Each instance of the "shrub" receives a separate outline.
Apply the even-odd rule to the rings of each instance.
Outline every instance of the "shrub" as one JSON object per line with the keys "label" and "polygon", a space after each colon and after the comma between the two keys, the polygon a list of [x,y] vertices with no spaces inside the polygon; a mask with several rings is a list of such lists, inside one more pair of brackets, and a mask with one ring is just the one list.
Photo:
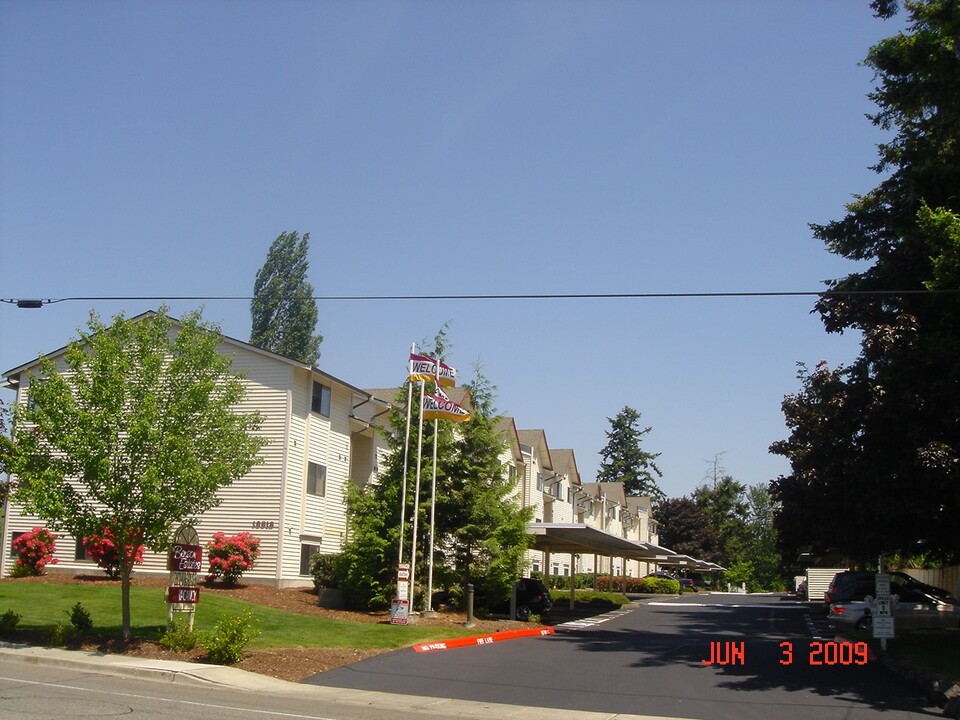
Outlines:
{"label": "shrub", "polygon": [[9,609],[0,616],[0,636],[6,636],[12,634],[22,618],[22,616],[11,609]]}
{"label": "shrub", "polygon": [[160,638],[160,644],[167,648],[176,652],[187,652],[194,649],[198,644],[200,640],[199,634],[190,627],[189,623],[182,620],[178,620],[171,624],[171,625]]}
{"label": "shrub", "polygon": [[332,554],[316,554],[311,557],[310,564],[310,572],[313,577],[314,587],[318,590],[322,588],[337,588],[339,584],[336,571],[338,559],[338,555]]}
{"label": "shrub", "polygon": [[680,594],[680,584],[678,580],[665,578],[652,577],[642,578],[641,588],[640,592],[662,594]]}
{"label": "shrub", "polygon": [[30,531],[24,533],[13,539],[13,548],[18,556],[11,573],[14,577],[37,576],[44,574],[46,565],[59,562],[54,556],[56,545],[56,535],[45,528],[35,527]]}
{"label": "shrub", "polygon": [[70,621],[72,626],[80,636],[90,633],[93,627],[92,619],[88,611],[84,608],[80,602],[77,602],[68,613]]}
{"label": "shrub", "polygon": [[216,664],[227,665],[236,663],[242,660],[244,656],[243,651],[247,644],[259,635],[259,631],[255,629],[253,616],[249,611],[236,616],[224,616],[219,619],[213,631],[205,635],[201,642],[208,652],[208,660]]}
{"label": "shrub", "polygon": [[[116,535],[109,527],[104,526],[100,534],[95,534],[82,538],[87,554],[102,568],[109,577],[115,579],[120,576],[121,564],[120,553],[116,543]],[[127,552],[130,557],[126,558],[133,563],[142,563],[145,547],[140,543],[141,530],[131,528]]]}
{"label": "shrub", "polygon": [[72,644],[77,638],[77,632],[74,627],[65,625],[61,623],[57,623],[51,630],[49,642],[50,646],[55,647],[60,647]]}
{"label": "shrub", "polygon": [[250,570],[259,554],[260,539],[247,532],[242,532],[228,538],[223,532],[217,532],[206,546],[210,568],[210,573],[207,577],[207,581],[222,580],[223,584],[232,585],[236,584],[244,572]]}

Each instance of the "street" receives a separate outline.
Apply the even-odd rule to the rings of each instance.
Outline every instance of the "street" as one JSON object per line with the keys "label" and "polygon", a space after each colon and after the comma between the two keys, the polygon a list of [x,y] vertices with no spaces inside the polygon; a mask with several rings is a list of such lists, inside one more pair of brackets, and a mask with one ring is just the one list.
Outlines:
{"label": "street", "polygon": [[[559,626],[556,636],[419,655],[404,649],[317,676],[308,681],[320,685],[569,709],[719,720],[780,717],[817,718],[921,717],[940,714],[914,690],[873,661],[861,664],[866,654],[851,646],[842,653],[810,624],[806,606],[778,596],[699,595],[642,604],[631,612],[619,613],[604,623],[568,631]],[[704,664],[718,644],[734,657],[728,664]]]}
{"label": "street", "polygon": [[702,595],[651,602],[557,628],[557,635],[419,654],[409,647],[313,677],[309,683],[287,684],[232,670],[230,683],[165,682],[109,672],[106,666],[74,667],[27,662],[0,655],[0,719],[113,717],[178,718],[203,716],[204,720],[271,717],[343,720],[407,720],[416,717],[464,717],[559,718],[664,717],[703,720],[804,719],[941,718],[939,710],[853,645],[837,646],[819,623],[811,622],[806,606],[778,597]]}

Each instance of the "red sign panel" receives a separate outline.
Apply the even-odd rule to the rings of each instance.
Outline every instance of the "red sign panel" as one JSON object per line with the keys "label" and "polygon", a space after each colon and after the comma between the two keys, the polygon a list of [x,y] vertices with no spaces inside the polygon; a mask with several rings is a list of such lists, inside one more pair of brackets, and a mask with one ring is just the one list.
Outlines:
{"label": "red sign panel", "polygon": [[174,572],[187,572],[198,573],[202,570],[203,558],[203,546],[199,545],[174,544],[169,554],[168,569]]}
{"label": "red sign panel", "polygon": [[168,587],[168,603],[179,604],[195,604],[199,602],[200,587]]}

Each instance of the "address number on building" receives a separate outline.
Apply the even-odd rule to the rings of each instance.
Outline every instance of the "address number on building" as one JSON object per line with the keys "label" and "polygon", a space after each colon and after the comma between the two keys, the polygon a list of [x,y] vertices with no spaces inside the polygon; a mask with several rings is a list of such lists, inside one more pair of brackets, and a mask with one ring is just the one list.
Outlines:
{"label": "address number on building", "polygon": [[168,602],[176,604],[197,604],[199,601],[199,587],[168,587]]}

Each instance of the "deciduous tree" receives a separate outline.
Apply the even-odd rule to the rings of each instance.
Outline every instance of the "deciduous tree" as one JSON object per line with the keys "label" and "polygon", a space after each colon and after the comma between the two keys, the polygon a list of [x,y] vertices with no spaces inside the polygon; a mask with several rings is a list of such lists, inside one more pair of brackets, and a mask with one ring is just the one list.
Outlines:
{"label": "deciduous tree", "polygon": [[103,324],[95,314],[59,359],[41,358],[38,372],[28,381],[28,401],[15,407],[13,468],[18,480],[14,497],[27,511],[80,538],[109,532],[117,544],[121,580],[123,637],[130,639],[130,574],[140,544],[158,553],[167,550],[175,525],[194,519],[218,503],[217,491],[248,472],[258,461],[258,453],[265,441],[256,435],[261,417],[236,410],[246,391],[243,380],[230,372],[231,359],[217,351],[221,337],[216,327],[203,323],[198,311],[175,323],[162,311],[130,320],[118,315],[110,326]]}
{"label": "deciduous tree", "polygon": [[[772,489],[783,505],[777,520],[783,538],[796,548],[834,538],[834,550],[865,554],[925,552],[948,560],[960,557],[960,538],[955,529],[960,510],[960,317],[960,221],[960,53],[958,43],[960,8],[956,0],[904,1],[910,29],[880,42],[870,50],[865,63],[876,71],[876,89],[869,95],[879,109],[870,119],[892,136],[880,146],[876,171],[885,176],[874,189],[850,202],[842,219],[812,228],[830,252],[860,262],[865,268],[833,281],[816,306],[828,332],[860,331],[864,334],[860,355],[850,366],[808,376],[801,391],[784,402],[791,437],[772,449],[791,460],[791,473],[777,480]],[[842,528],[819,534],[820,523],[803,521],[841,514]],[[896,2],[877,0],[872,5],[883,18],[897,12]]]}

